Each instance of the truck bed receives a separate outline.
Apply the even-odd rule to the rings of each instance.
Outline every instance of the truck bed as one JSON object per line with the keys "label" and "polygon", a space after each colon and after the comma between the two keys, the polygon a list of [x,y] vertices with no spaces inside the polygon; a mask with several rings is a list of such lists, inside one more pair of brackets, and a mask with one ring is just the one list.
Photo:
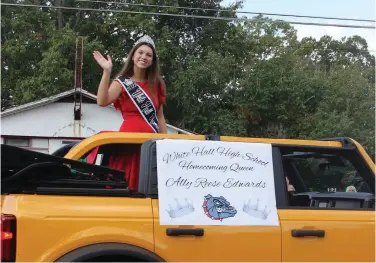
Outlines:
{"label": "truck bed", "polygon": [[1,145],[2,155],[2,168],[1,166],[2,178],[1,184],[2,190],[2,194],[46,194],[69,195],[98,196],[139,196],[137,192],[128,191],[127,184],[124,179],[124,171],[116,170],[105,167],[42,153],[5,145]]}

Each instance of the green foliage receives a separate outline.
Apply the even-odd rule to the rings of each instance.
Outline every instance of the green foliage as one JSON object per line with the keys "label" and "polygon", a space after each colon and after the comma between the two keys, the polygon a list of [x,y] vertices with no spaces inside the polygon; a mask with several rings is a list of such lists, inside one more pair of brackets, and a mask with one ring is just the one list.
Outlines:
{"label": "green foliage", "polygon": [[[352,137],[364,145],[373,157],[375,130],[375,58],[369,53],[366,41],[358,35],[336,41],[331,37],[297,39],[296,31],[291,25],[259,16],[250,21],[236,22],[209,19],[105,12],[110,9],[155,12],[164,12],[205,16],[217,16],[236,17],[235,11],[243,4],[238,2],[222,11],[187,10],[173,7],[168,9],[157,7],[130,6],[66,0],[54,0],[52,5],[100,9],[104,12],[2,6],[2,77],[2,110],[31,101],[72,89],[74,85],[75,49],[77,36],[84,36],[83,87],[96,95],[102,72],[92,57],[92,52],[97,49],[106,55],[111,55],[114,65],[114,75],[119,71],[134,42],[143,34],[150,34],[155,40],[167,88],[166,118],[171,124],[200,133],[214,133],[224,135],[289,138],[313,138],[344,136]],[[214,9],[220,8],[221,0],[158,0],[141,1],[133,0],[126,3],[179,6]],[[35,1],[43,5],[48,1]]]}

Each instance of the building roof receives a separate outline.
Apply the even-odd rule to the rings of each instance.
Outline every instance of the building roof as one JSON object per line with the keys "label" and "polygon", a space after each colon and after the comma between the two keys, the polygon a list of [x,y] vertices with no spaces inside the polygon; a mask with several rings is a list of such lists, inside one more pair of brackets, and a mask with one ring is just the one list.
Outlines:
{"label": "building roof", "polygon": [[[18,106],[10,108],[2,112],[0,116],[4,117],[24,111],[30,110],[39,107],[47,105],[58,101],[73,95],[76,93],[75,89],[70,89],[72,90],[67,91],[39,100],[31,102]],[[86,98],[90,100],[95,101],[97,100],[97,96],[83,89],[81,91],[83,99],[84,98]],[[178,128],[178,127],[169,124],[165,124],[169,127],[183,133],[188,134],[196,134],[196,133]],[[109,108],[110,107],[114,108],[114,106],[110,104]]]}
{"label": "building roof", "polygon": [[[43,106],[60,100],[67,97],[72,96],[75,94],[75,89],[71,89],[73,90],[66,91],[59,94],[55,95],[35,101],[20,105],[20,106],[13,107],[1,112],[1,117],[3,117],[14,114],[24,111]],[[82,90],[82,96],[90,99],[95,100],[97,99],[96,95],[92,94],[85,90]]]}

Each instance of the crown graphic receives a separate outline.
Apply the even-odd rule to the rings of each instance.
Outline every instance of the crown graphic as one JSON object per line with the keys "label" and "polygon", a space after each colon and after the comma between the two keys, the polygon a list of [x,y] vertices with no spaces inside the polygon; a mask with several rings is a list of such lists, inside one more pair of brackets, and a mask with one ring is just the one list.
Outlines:
{"label": "crown graphic", "polygon": [[170,217],[171,218],[178,218],[189,214],[193,212],[194,212],[195,208],[194,209],[193,203],[188,202],[187,198],[185,198],[185,203],[181,204],[179,202],[176,198],[175,199],[177,206],[173,208],[169,203],[169,210],[166,210]]}
{"label": "crown graphic", "polygon": [[268,206],[267,208],[266,204],[263,210],[259,209],[259,199],[256,200],[258,201],[254,204],[251,203],[251,198],[250,200],[249,198],[248,203],[244,203],[243,207],[243,211],[249,215],[250,216],[251,216],[265,220],[268,216],[270,212],[270,210],[267,211]]}

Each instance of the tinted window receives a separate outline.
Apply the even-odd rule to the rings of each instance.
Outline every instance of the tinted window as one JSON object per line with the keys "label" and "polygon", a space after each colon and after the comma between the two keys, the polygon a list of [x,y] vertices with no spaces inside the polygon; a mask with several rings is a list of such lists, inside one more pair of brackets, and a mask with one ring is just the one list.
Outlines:
{"label": "tinted window", "polygon": [[294,187],[295,192],[304,192],[308,191],[315,192],[363,192],[372,193],[372,190],[361,176],[361,172],[347,157],[337,154],[325,154],[305,152],[296,152],[284,155],[286,175],[290,184]]}

